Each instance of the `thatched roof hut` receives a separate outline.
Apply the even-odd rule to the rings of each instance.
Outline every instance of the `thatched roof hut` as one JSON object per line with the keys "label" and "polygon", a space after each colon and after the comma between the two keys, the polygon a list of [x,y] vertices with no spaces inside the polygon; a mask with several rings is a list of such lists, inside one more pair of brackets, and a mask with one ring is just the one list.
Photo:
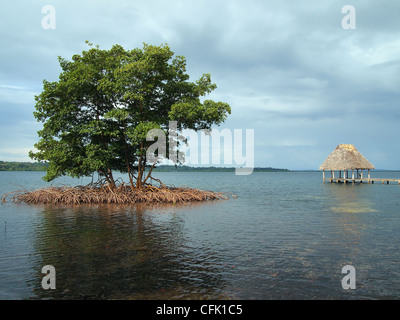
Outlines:
{"label": "thatched roof hut", "polygon": [[[370,179],[370,170],[376,168],[351,144],[340,144],[328,157],[323,163],[320,167],[320,170],[323,170],[323,179],[325,182],[325,170],[331,171],[331,179],[328,179],[332,182],[334,179],[337,183],[341,181],[346,182],[348,178],[348,170],[352,170],[352,177],[351,179],[355,180],[355,174],[354,170],[356,170],[357,178],[359,177],[359,170],[361,170],[361,180],[363,177],[363,170],[368,170],[368,179]],[[335,171],[339,171],[339,178],[335,180]],[[342,176],[342,172],[343,170],[343,179]]]}
{"label": "thatched roof hut", "polygon": [[328,157],[323,163],[320,167],[320,170],[342,170],[365,169],[376,169],[352,144],[340,144]]}

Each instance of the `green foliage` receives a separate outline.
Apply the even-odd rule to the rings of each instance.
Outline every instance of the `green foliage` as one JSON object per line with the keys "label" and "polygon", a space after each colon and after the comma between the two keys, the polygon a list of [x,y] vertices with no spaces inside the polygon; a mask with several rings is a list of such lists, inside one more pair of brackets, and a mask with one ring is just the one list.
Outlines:
{"label": "green foliage", "polygon": [[195,82],[189,82],[189,77],[186,73],[186,59],[182,56],[175,56],[167,45],[156,46],[144,44],[142,49],[127,50],[116,44],[109,50],[102,50],[88,42],[90,49],[79,54],[75,54],[71,61],[58,57],[62,71],[57,82],[49,82],[44,79],[42,93],[35,97],[36,103],[34,115],[38,121],[43,122],[43,129],[38,132],[40,139],[35,145],[37,151],[28,153],[32,159],[50,162],[44,180],[49,181],[63,175],[69,175],[75,177],[87,176],[94,172],[104,175],[111,186],[115,185],[112,170],[130,173],[131,184],[136,178],[136,187],[140,187],[144,181],[143,172],[147,165],[146,152],[150,145],[146,140],[147,132],[152,129],[160,129],[167,133],[170,120],[178,121],[178,129],[187,128],[196,130],[203,129],[210,129],[212,125],[220,125],[231,111],[229,104],[207,100],[202,103],[200,99],[216,89],[209,74],[205,74]]}

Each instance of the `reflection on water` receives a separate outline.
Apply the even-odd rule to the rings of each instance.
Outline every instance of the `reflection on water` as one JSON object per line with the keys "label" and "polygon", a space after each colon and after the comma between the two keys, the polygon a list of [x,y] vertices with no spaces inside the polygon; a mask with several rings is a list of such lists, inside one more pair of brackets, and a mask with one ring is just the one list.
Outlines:
{"label": "reflection on water", "polygon": [[348,212],[349,213],[354,213],[373,212],[377,212],[377,210],[372,209],[370,206],[356,202],[349,202],[347,203],[342,203],[335,207],[331,207],[330,209],[335,212],[339,212],[344,213]]}
{"label": "reflection on water", "polygon": [[[163,180],[175,185],[189,184],[193,187],[230,192],[239,197],[235,199],[179,205],[124,207],[120,206],[32,206],[8,203],[0,206],[0,299],[373,299],[400,298],[400,209],[399,185],[351,185],[323,184],[320,173],[256,173],[249,176],[236,176],[229,173],[191,173],[173,174],[163,173]],[[11,191],[9,182],[21,184],[26,180],[40,186],[40,173],[0,173],[0,194]],[[53,265],[56,270],[57,290],[43,290],[41,286],[41,268],[46,265]],[[353,265],[357,273],[357,289],[349,291],[342,289],[342,266]]]}
{"label": "reflection on water", "polygon": [[363,185],[359,184],[352,184],[344,185],[340,184],[337,184],[330,186],[329,191],[330,189],[331,194],[334,199],[335,205],[329,208],[334,212],[345,213],[354,213],[377,212],[377,210],[373,209],[373,204],[370,198],[368,198],[367,188]]}
{"label": "reflection on water", "polygon": [[[49,206],[42,210],[43,220],[42,225],[35,230],[34,245],[38,257],[35,269],[40,270],[43,265],[51,264],[57,269],[57,285],[60,290],[46,291],[37,286],[33,298],[98,299],[148,299],[154,297],[164,297],[170,299],[194,297],[209,298],[228,298],[217,291],[224,285],[218,268],[220,264],[212,248],[202,248],[201,254],[197,250],[186,245],[187,240],[183,231],[184,220],[176,213],[177,207],[168,206],[157,210],[157,215],[151,213],[155,208],[140,206],[135,208],[108,206],[65,208],[57,208]],[[204,265],[204,260],[209,261]]]}
{"label": "reflection on water", "polygon": [[388,188],[372,187],[366,184],[330,184],[325,186],[324,190],[329,198],[329,208],[331,212],[336,213],[332,222],[333,242],[340,249],[343,260],[343,265],[348,264],[353,265],[357,272],[357,292],[364,298],[371,296],[378,299],[386,295],[391,299],[400,297],[400,287],[392,288],[393,283],[398,282],[399,272],[399,255],[393,251],[399,247],[399,236],[395,234],[400,230],[398,221],[393,220],[397,215],[398,210],[392,206],[398,206],[397,194],[399,190],[392,187]]}

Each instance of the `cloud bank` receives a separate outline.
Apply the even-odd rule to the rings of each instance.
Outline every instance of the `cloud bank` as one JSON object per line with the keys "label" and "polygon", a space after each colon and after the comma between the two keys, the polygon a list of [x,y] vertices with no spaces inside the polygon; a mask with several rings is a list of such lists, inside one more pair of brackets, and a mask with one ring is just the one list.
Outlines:
{"label": "cloud bank", "polygon": [[[141,47],[143,42],[154,44],[168,43],[174,52],[187,58],[188,71],[193,81],[207,71],[219,87],[210,98],[230,103],[233,112],[223,127],[233,129],[255,129],[255,166],[283,167],[293,169],[316,169],[339,143],[353,143],[377,168],[400,169],[396,160],[399,154],[397,122],[400,118],[400,37],[399,1],[394,0],[353,2],[356,13],[356,29],[342,29],[342,7],[350,3],[335,0],[323,1],[223,1],[219,0],[187,1],[89,1],[20,1],[0,3],[0,22],[2,45],[0,53],[0,132],[2,139],[0,146],[0,160],[30,161],[27,154],[37,140],[36,132],[41,126],[33,117],[35,95],[41,92],[43,80],[56,81],[60,72],[57,55],[68,59],[86,49],[85,39],[106,49],[118,43],[127,49]],[[52,5],[56,11],[56,30],[44,30],[41,25],[44,15],[41,11],[45,5]]]}

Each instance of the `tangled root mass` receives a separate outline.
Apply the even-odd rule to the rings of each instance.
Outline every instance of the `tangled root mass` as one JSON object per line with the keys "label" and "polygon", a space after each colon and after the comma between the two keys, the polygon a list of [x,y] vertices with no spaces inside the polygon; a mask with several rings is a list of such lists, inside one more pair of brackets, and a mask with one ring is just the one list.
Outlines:
{"label": "tangled root mass", "polygon": [[177,203],[201,201],[227,199],[231,196],[235,197],[234,195],[223,192],[219,192],[207,191],[185,187],[167,187],[163,185],[159,188],[151,185],[147,185],[139,189],[133,188],[123,183],[112,190],[107,184],[101,183],[92,183],[85,186],[65,186],[44,188],[31,191],[22,190],[9,193],[3,196],[2,203],[7,202],[7,198],[11,197],[11,201],[17,203],[24,202],[28,204],[110,204],[165,203]]}

